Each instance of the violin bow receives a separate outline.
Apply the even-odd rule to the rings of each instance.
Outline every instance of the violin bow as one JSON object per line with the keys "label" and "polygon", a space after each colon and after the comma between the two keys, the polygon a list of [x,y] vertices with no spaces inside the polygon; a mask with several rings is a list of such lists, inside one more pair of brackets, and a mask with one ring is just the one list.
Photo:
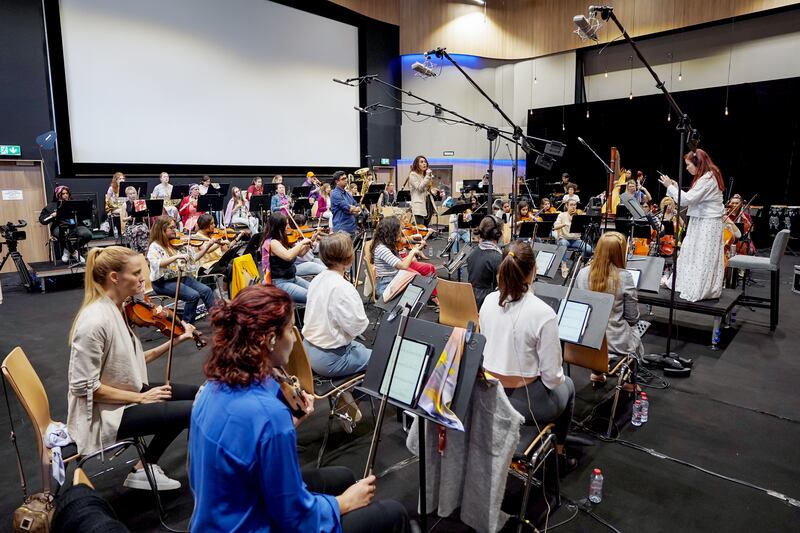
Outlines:
{"label": "violin bow", "polygon": [[174,343],[175,328],[177,317],[177,306],[179,301],[182,272],[180,265],[178,265],[177,270],[178,274],[176,280],[176,286],[174,299],[175,305],[172,315],[172,321],[169,339],[169,345],[167,359],[165,384],[169,385],[170,381],[173,357]]}

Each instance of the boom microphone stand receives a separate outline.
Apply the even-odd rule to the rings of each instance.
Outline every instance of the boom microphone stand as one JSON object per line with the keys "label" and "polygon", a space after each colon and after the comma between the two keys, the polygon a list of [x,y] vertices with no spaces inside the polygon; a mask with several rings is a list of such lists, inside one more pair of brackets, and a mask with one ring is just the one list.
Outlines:
{"label": "boom microphone stand", "polygon": [[[599,13],[603,20],[612,20],[622,33],[623,37],[631,46],[639,59],[656,82],[656,87],[662,91],[672,109],[678,117],[677,129],[680,133],[679,157],[677,186],[678,194],[676,205],[676,212],[680,213],[682,187],[684,171],[683,158],[685,147],[696,149],[699,144],[699,134],[692,126],[689,116],[683,112],[671,94],[666,88],[665,84],[644,57],[635,43],[615,15],[612,6],[592,6],[591,11],[595,14]],[[678,375],[685,376],[689,373],[692,363],[691,359],[679,358],[677,354],[671,351],[671,344],[674,321],[675,303],[675,290],[677,275],[677,245],[673,250],[673,264],[666,348],[665,354],[651,354],[644,356],[645,360],[652,365],[664,368],[666,375]]]}
{"label": "boom microphone stand", "polygon": [[[585,146],[604,167],[609,174],[613,174],[613,170],[606,163],[586,141],[580,137],[578,137],[578,141]],[[610,210],[610,204],[612,193],[613,191],[606,188],[606,213],[604,219],[604,231],[608,231],[608,225]],[[606,179],[606,185],[609,186],[609,180]]]}

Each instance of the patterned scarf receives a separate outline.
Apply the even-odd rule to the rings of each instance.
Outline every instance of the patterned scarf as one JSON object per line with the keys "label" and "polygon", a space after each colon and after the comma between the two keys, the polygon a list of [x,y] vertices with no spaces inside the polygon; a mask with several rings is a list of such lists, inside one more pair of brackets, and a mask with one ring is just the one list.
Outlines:
{"label": "patterned scarf", "polygon": [[462,423],[449,407],[453,399],[456,387],[460,364],[464,348],[465,329],[456,327],[452,332],[424,388],[417,405],[441,424],[449,428],[461,431],[465,431]]}

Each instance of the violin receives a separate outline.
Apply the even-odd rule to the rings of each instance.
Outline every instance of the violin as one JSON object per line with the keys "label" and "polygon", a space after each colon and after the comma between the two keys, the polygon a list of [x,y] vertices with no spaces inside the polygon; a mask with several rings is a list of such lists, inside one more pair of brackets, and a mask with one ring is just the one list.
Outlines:
{"label": "violin", "polygon": [[199,247],[203,245],[206,241],[200,238],[188,236],[180,232],[176,232],[176,237],[169,241],[170,245],[174,247],[182,247],[187,245],[195,247]]}
{"label": "violin", "polygon": [[281,395],[279,397],[284,404],[289,408],[293,416],[299,419],[305,416],[306,412],[305,408],[307,404],[306,399],[301,388],[299,380],[296,376],[290,375],[281,367],[274,367],[272,370],[272,376],[280,386]]}
{"label": "violin", "polygon": [[313,239],[314,235],[319,231],[321,232],[325,231],[329,228],[318,227],[320,228],[311,227],[305,225],[299,226],[299,230],[294,228],[287,227],[286,232],[287,240],[290,245],[292,245],[305,238],[309,239]]}
{"label": "violin", "polygon": [[242,232],[234,230],[230,228],[215,228],[211,236],[212,239],[226,239],[230,240],[235,239]]}
{"label": "violin", "polygon": [[[183,325],[180,321],[175,321],[173,331],[173,313],[172,311],[154,303],[145,295],[137,295],[125,305],[125,311],[128,321],[133,324],[140,327],[156,327],[164,336],[171,337],[171,332],[174,337],[182,336],[186,331]],[[208,343],[202,336],[201,331],[193,330],[193,339],[198,349],[205,347]]]}

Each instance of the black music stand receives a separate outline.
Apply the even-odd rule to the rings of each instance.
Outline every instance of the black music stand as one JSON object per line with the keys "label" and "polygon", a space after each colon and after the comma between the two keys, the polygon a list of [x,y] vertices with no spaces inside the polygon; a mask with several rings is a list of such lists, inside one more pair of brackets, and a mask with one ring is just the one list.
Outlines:
{"label": "black music stand", "polygon": [[441,216],[458,215],[462,214],[467,210],[471,208],[471,205],[468,203],[457,203],[448,208],[443,212],[442,211]]}
{"label": "black music stand", "polygon": [[225,275],[229,264],[234,258],[238,257],[242,249],[246,249],[249,244],[249,240],[245,241],[244,240],[239,242],[235,245],[230,247],[220,258],[204,275]]}
{"label": "black music stand", "polygon": [[260,232],[253,234],[247,242],[245,249],[241,255],[251,254],[256,262],[256,257],[260,257],[260,247],[263,236],[263,232]]}
{"label": "black music stand", "polygon": [[57,209],[56,219],[60,222],[68,225],[72,227],[79,225],[86,220],[91,220],[93,211],[91,200],[69,200],[61,202]]}
{"label": "black music stand", "polygon": [[640,272],[637,287],[638,290],[659,293],[660,281],[664,269],[665,257],[660,257],[633,255],[627,259],[626,269],[637,270]]}
{"label": "black music stand", "polygon": [[138,198],[143,199],[147,197],[148,190],[148,186],[147,182],[133,181],[125,181],[118,184],[120,185],[118,197],[122,198],[126,197],[125,189],[128,187],[133,187],[137,190]]}
{"label": "black music stand", "polygon": [[164,200],[160,199],[149,199],[145,200],[147,216],[150,217],[158,217],[162,215],[164,211]]}
{"label": "black music stand", "polygon": [[522,239],[533,239],[535,233],[538,233],[537,225],[545,223],[541,223],[534,221],[526,221],[519,223],[519,228],[517,238]]}
{"label": "black music stand", "polygon": [[[534,250],[537,262],[537,277],[542,277],[552,279],[556,276],[559,270],[561,262],[567,250],[567,246],[545,243],[535,243]],[[545,261],[545,256],[539,257],[540,254],[548,254],[549,264],[545,266],[545,272],[539,272],[539,263]]]}
{"label": "black music stand", "polygon": [[385,190],[386,186],[386,184],[380,184],[374,183],[368,186],[368,193],[381,193]]}
{"label": "black music stand", "polygon": [[271,208],[270,204],[271,198],[266,195],[259,195],[257,196],[251,196],[249,203],[249,209],[251,213],[258,213],[261,219],[263,223],[265,218],[269,213]]}
{"label": "black music stand", "polygon": [[[434,276],[428,276],[416,275],[409,284],[424,289],[417,303],[411,311],[410,315],[416,317],[428,301],[438,282],[438,278]],[[388,302],[384,302],[382,294],[378,296],[375,306],[386,312],[391,312],[396,311],[399,313],[403,311],[397,305],[403,300],[403,296],[408,289],[407,286],[402,295],[394,298]]]}
{"label": "black music stand", "polygon": [[478,227],[481,221],[485,215],[473,213],[469,221],[465,221],[463,213],[458,215],[458,220],[457,225],[458,229],[473,229]]}
{"label": "black music stand", "polygon": [[476,180],[463,180],[462,185],[462,192],[468,192],[477,191],[481,190],[480,185],[482,181],[480,178]]}
{"label": "black music stand", "polygon": [[378,203],[381,193],[382,192],[369,192],[362,197],[361,202],[364,206],[368,208]]}
{"label": "black music stand", "polygon": [[223,210],[223,197],[218,195],[207,194],[199,196],[197,210],[201,212],[217,212]]}
{"label": "black music stand", "polygon": [[[374,397],[381,398],[380,391],[386,372],[394,372],[388,365],[391,353],[398,331],[398,321],[403,319],[401,314],[391,321],[387,320],[382,322],[377,334],[363,384],[356,389]],[[475,382],[481,367],[486,339],[481,334],[473,333],[470,342],[466,344],[459,369],[455,394],[450,406],[451,411],[461,420],[465,420]],[[423,374],[423,383],[426,383],[453,330],[452,327],[408,317],[402,338],[428,345],[433,348],[433,353]],[[425,425],[421,423],[418,432],[420,502],[419,506],[421,527],[423,531],[427,531]],[[389,397],[387,403],[414,414],[421,420],[427,420],[439,424],[436,420],[418,407],[413,408]]]}
{"label": "black music stand", "polygon": [[591,308],[586,329],[579,342],[575,344],[595,349],[600,349],[604,340],[609,319],[615,296],[611,294],[585,290],[572,287],[570,292],[570,287],[543,282],[535,282],[534,287],[534,293],[557,312],[560,304],[569,291],[569,301],[588,304]]}
{"label": "black music stand", "polygon": [[579,233],[583,235],[588,228],[591,222],[591,218],[586,215],[579,215],[575,214],[577,215],[573,215],[570,226],[570,233]]}
{"label": "black music stand", "polygon": [[409,190],[402,190],[397,192],[396,204],[397,203],[410,202],[411,200],[411,194]]}
{"label": "black music stand", "polygon": [[312,189],[312,186],[295,186],[292,190],[290,195],[298,199],[307,199]]}
{"label": "black music stand", "polygon": [[262,183],[263,191],[263,195],[268,196],[275,194],[278,183]]}
{"label": "black music stand", "polygon": [[190,191],[192,186],[191,184],[181,184],[179,185],[173,185],[170,195],[170,199],[181,199],[181,200],[185,197],[189,196]]}
{"label": "black music stand", "polygon": [[311,208],[311,203],[307,197],[302,197],[295,200],[292,208],[292,212],[306,214]]}

